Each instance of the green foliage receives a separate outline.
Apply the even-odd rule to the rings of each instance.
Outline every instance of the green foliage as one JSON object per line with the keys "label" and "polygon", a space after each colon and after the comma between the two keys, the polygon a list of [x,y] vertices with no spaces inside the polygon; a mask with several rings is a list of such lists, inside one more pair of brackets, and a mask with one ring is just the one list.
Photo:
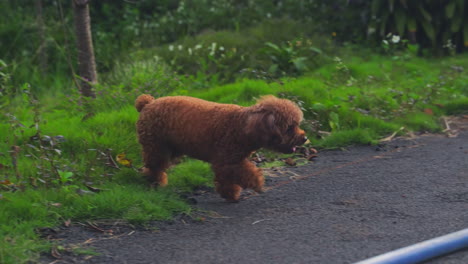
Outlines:
{"label": "green foliage", "polygon": [[[221,83],[231,82],[238,78],[247,77],[255,77],[269,80],[285,76],[287,74],[298,75],[310,69],[314,69],[327,62],[323,53],[332,52],[334,45],[331,38],[317,36],[312,29],[299,30],[308,26],[304,24],[290,19],[268,20],[252,28],[233,32],[227,31],[220,31],[216,32],[208,31],[195,37],[188,37],[155,50],[166,62],[181,74],[188,75],[190,84],[195,88],[205,88]],[[154,50],[150,49],[142,52],[148,54],[152,54]]]}
{"label": "green foliage", "polygon": [[372,18],[369,23],[368,33],[376,33],[379,39],[383,39],[388,33],[394,33],[404,38],[408,38],[411,42],[419,44],[423,48],[429,47],[434,54],[441,54],[444,48],[450,50],[456,48],[460,51],[467,46],[468,34],[468,18],[467,20],[468,6],[464,0],[436,1],[427,0],[421,1],[395,1],[373,0],[371,4],[371,10]]}
{"label": "green foliage", "polygon": [[277,45],[270,42],[265,43],[266,47],[265,46],[264,52],[267,56],[271,58],[272,63],[268,70],[271,74],[282,76],[295,76],[299,74],[309,70],[307,61],[309,60],[308,54],[313,60],[316,55],[322,54],[321,50],[311,45],[312,43],[310,39],[305,43],[301,40],[296,40],[298,41],[289,42],[285,45]]}

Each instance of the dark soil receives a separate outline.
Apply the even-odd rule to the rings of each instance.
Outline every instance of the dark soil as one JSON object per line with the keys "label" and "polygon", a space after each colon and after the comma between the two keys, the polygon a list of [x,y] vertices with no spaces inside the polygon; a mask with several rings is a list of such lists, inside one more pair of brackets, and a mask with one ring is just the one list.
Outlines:
{"label": "dark soil", "polygon": [[[415,139],[395,140],[385,145],[353,147],[339,151],[321,151],[313,162],[305,166],[266,170],[268,190],[262,194],[245,193],[241,203],[227,203],[211,190],[188,198],[195,203],[193,216],[179,216],[175,221],[154,223],[154,229],[133,228],[127,225],[97,223],[95,227],[75,225],[51,236],[67,249],[76,248],[80,250],[91,248],[100,255],[95,256],[84,254],[68,254],[61,251],[48,256],[42,258],[42,262],[69,263],[351,263],[468,227],[468,131],[449,138],[441,135],[421,136]],[[427,263],[468,263],[468,251],[461,251]]]}

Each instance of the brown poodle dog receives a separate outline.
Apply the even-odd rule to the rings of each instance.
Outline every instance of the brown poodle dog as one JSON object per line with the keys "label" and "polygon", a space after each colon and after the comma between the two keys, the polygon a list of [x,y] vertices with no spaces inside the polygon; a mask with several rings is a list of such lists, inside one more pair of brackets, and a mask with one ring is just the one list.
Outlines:
{"label": "brown poodle dog", "polygon": [[304,131],[298,127],[304,115],[297,105],[287,99],[279,99],[273,96],[264,96],[255,105],[248,107],[210,102],[195,98],[183,96],[174,96],[155,99],[151,96],[143,94],[136,99],[135,106],[140,113],[137,128],[138,137],[143,149],[143,158],[145,166],[143,171],[152,183],[161,186],[167,185],[167,176],[165,171],[173,161],[184,154],[200,160],[211,163],[215,176],[216,191],[225,199],[232,202],[238,201],[242,188],[250,188],[257,192],[261,192],[264,182],[262,171],[247,159],[256,149],[265,148],[285,153],[291,153],[295,151],[295,146],[302,145],[307,139]]}

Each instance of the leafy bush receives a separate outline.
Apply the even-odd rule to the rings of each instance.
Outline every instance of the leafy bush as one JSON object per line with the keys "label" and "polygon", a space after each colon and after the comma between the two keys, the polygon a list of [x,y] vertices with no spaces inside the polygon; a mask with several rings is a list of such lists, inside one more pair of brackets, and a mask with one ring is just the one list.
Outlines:
{"label": "leafy bush", "polygon": [[308,61],[316,59],[315,57],[322,54],[321,50],[312,46],[311,40],[307,40],[304,44],[302,40],[295,41],[289,42],[287,44],[279,45],[269,42],[265,43],[266,47],[263,52],[271,58],[272,63],[268,70],[270,73],[281,76],[296,76],[308,70],[309,70]]}
{"label": "leafy bush", "polygon": [[[192,37],[188,37],[181,40],[154,50],[160,56],[171,66],[181,74],[193,76],[191,82],[196,87],[207,87],[222,83],[230,82],[240,77],[250,77],[268,79],[281,77],[287,74],[298,75],[310,69],[317,68],[327,61],[325,54],[329,52],[337,53],[331,38],[317,36],[312,29],[304,30],[305,24],[287,19],[269,20],[249,29],[232,32],[226,31],[208,32]],[[144,53],[153,55],[153,49],[147,49]]]}
{"label": "leafy bush", "polygon": [[441,54],[444,49],[456,49],[461,52],[464,47],[468,47],[468,4],[463,0],[435,1],[428,0],[416,1],[395,1],[373,0],[371,6],[371,17],[369,24],[368,33],[376,35],[381,41],[389,33],[397,34],[402,37],[407,38],[414,43],[418,43],[422,49],[429,47],[434,54]]}

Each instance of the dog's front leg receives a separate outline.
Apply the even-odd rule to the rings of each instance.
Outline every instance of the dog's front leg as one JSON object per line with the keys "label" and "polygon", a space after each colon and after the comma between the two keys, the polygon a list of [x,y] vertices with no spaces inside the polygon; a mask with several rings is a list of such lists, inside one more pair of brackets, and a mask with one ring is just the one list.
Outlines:
{"label": "dog's front leg", "polygon": [[224,198],[229,201],[238,201],[242,188],[250,188],[259,193],[263,191],[264,178],[260,169],[247,159],[243,159],[240,163],[232,164],[217,164],[212,166],[215,173],[215,181],[216,191]]}
{"label": "dog's front leg", "polygon": [[252,162],[245,158],[239,165],[236,172],[237,176],[236,177],[238,180],[238,184],[243,188],[248,188],[252,189],[258,193],[263,192],[264,178],[261,169],[255,166]]}
{"label": "dog's front leg", "polygon": [[169,158],[165,155],[161,155],[163,154],[154,150],[153,152],[154,148],[146,148],[143,152],[143,158],[145,165],[143,169],[143,173],[147,178],[152,187],[162,186],[160,187],[166,186],[168,182],[167,177],[165,170],[169,167],[170,163]]}
{"label": "dog's front leg", "polygon": [[233,170],[239,165],[216,164],[212,164],[212,168],[215,174],[215,186],[216,190],[220,195],[224,199],[229,202],[238,202],[242,188],[237,182],[234,171]]}

